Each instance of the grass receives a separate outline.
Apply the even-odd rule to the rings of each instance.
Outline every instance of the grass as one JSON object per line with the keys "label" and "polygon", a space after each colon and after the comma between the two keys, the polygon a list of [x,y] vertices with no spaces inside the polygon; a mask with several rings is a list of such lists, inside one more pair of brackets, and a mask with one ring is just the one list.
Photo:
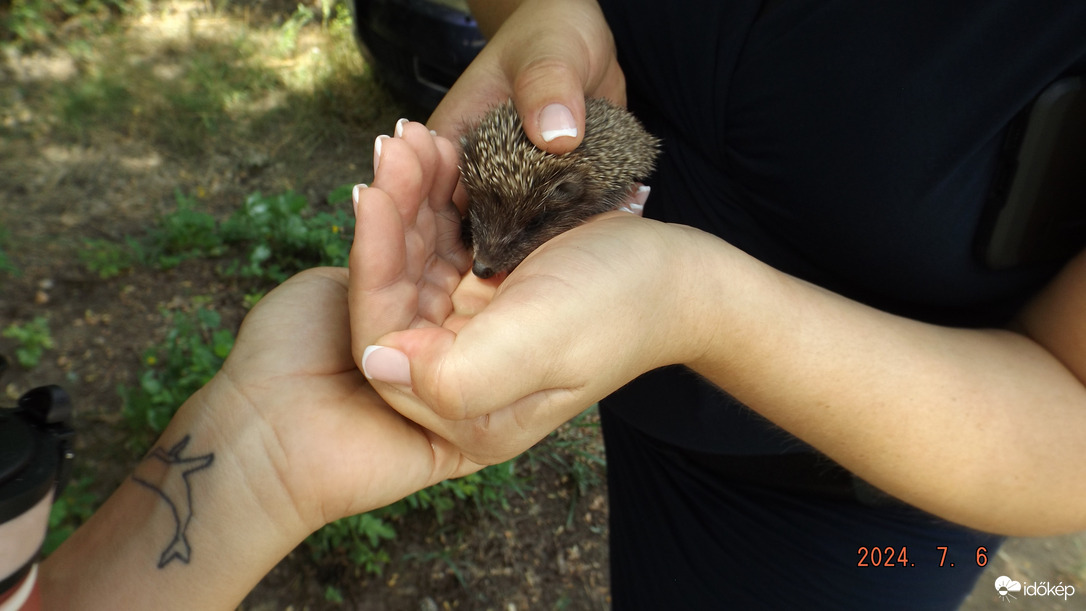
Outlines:
{"label": "grass", "polygon": [[89,33],[102,34],[116,25],[115,17],[135,13],[147,4],[138,0],[13,0],[6,14],[0,16],[0,40],[24,49],[34,48],[50,42],[56,42],[60,36],[56,24],[63,23],[67,33],[77,31],[85,35]]}
{"label": "grass", "polygon": [[194,198],[179,192],[175,193],[176,207],[167,214],[160,215],[146,234],[140,237],[126,236],[122,242],[99,239],[86,239],[78,255],[86,268],[103,279],[113,278],[141,264],[165,270],[191,259],[217,259],[223,261],[219,271],[224,275],[251,278],[264,282],[269,287],[282,282],[292,274],[309,267],[325,265],[346,266],[355,221],[342,203],[350,197],[350,185],[337,188],[328,198],[329,209],[314,211],[306,199],[293,191],[270,196],[259,193],[250,193],[226,220],[222,221]]}
{"label": "grass", "polygon": [[[195,19],[194,12],[207,10],[207,2],[155,5],[143,0],[15,0],[11,12],[2,17],[8,33],[2,45],[30,53],[48,41],[64,50],[57,61],[68,67],[59,78],[27,82],[27,92],[45,103],[27,110],[38,122],[46,122],[52,136],[76,143],[92,142],[104,132],[152,142],[173,154],[196,158],[231,146],[272,147],[280,154],[296,149],[297,154],[287,156],[303,163],[307,152],[331,135],[363,125],[393,105],[374,81],[354,46],[349,12],[342,1],[317,5],[298,4],[293,14],[281,16],[274,27],[250,27],[244,19],[233,18],[229,3]],[[284,136],[283,124],[294,126],[286,131],[287,140],[267,141],[269,131]],[[172,11],[153,20],[136,19],[139,13]],[[60,36],[56,33],[61,24],[81,35]]]}
{"label": "grass", "polygon": [[594,406],[572,419],[566,425],[550,434],[548,438],[550,443],[530,449],[526,455],[530,464],[534,467],[538,464],[546,465],[559,475],[561,481],[570,485],[572,492],[569,502],[565,526],[570,527],[574,521],[577,504],[591,490],[600,488],[604,483],[602,474],[605,473],[606,464],[600,439],[598,406]]}
{"label": "grass", "polygon": [[37,367],[43,357],[44,351],[55,347],[47,318],[43,316],[38,316],[24,324],[12,323],[5,328],[0,333],[3,337],[15,340],[17,344],[15,349],[16,359],[23,368],[30,369]]}

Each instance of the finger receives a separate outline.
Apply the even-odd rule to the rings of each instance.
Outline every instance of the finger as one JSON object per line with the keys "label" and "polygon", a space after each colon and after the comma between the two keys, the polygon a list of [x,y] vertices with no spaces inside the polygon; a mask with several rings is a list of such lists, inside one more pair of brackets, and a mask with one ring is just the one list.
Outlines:
{"label": "finger", "polygon": [[[460,239],[461,215],[451,200],[460,175],[456,149],[447,139],[434,136],[427,127],[420,123],[401,120],[397,123],[397,137],[408,144],[416,154],[422,171],[422,177],[419,186],[425,200],[416,219],[421,236],[425,241],[419,245],[426,254],[434,253],[440,258],[450,261],[457,277],[469,269],[471,256]],[[446,281],[428,276],[428,280],[444,285]],[[441,273],[445,273],[445,266],[436,266]],[[434,266],[427,266],[427,274],[433,271]]]}
{"label": "finger", "polygon": [[[493,299],[499,285],[479,278],[473,274],[466,274],[457,286],[452,296],[455,313],[460,316],[473,317],[484,309]],[[451,328],[447,323],[445,328]]]}
{"label": "finger", "polygon": [[348,294],[352,334],[352,347],[356,362],[360,362],[362,350],[380,336],[393,330],[407,328],[413,320],[416,310],[415,304],[417,297],[414,283],[406,277],[406,246],[400,214],[396,204],[386,192],[376,188],[371,188],[360,191],[354,243],[349,256],[349,290]]}
{"label": "finger", "polygon": [[461,211],[453,202],[459,182],[460,174],[458,163],[459,159],[457,151],[451,142],[443,138],[437,138],[436,145],[443,169],[435,179],[434,195],[429,202],[437,220],[436,254],[451,263],[461,275],[469,271],[472,260],[472,254],[465,246],[461,238],[461,224],[467,220],[462,219]]}
{"label": "finger", "polygon": [[451,291],[440,285],[430,282],[424,282],[418,289],[418,316],[435,326],[443,324],[453,309],[451,297]]}
{"label": "finger", "polygon": [[[395,134],[397,138],[407,143],[416,154],[422,173],[420,184],[420,191],[425,198],[434,195],[433,191],[435,180],[442,171],[439,167],[440,159],[434,137],[426,127],[420,123],[401,119],[397,122]],[[444,187],[444,176],[441,186]]]}
{"label": "finger", "polygon": [[409,276],[414,277],[410,262],[416,260],[422,263],[419,303],[420,315],[435,324],[441,324],[452,310],[451,296],[462,276],[470,268],[471,256],[460,239],[460,214],[451,201],[453,191],[459,179],[458,156],[454,147],[447,139],[435,136],[421,123],[400,121],[397,126],[397,135],[417,152],[424,176],[421,186],[426,190],[425,203],[420,207],[416,227],[419,232],[408,241]]}
{"label": "finger", "polygon": [[[552,367],[563,350],[561,334],[550,331],[546,327],[518,318],[517,313],[503,313],[500,304],[496,301],[468,321],[455,334],[447,328],[427,328],[394,332],[376,339],[376,344],[398,350],[400,369],[385,379],[407,386],[403,381],[410,379],[410,389],[440,418],[451,420],[467,420],[498,410],[539,392],[578,390],[579,384],[555,378],[551,374]],[[524,346],[533,346],[534,350],[526,350]]]}
{"label": "finger", "polygon": [[[450,141],[442,137],[431,137],[435,152],[435,174],[431,190],[430,205],[435,211],[444,209],[453,199],[453,193],[460,177],[458,152]],[[426,128],[420,124],[416,124],[421,130]]]}
{"label": "finger", "polygon": [[574,394],[556,390],[535,393],[495,412],[470,420],[432,423],[433,430],[457,446],[466,457],[475,463],[497,464],[513,458],[535,445],[547,435],[592,405],[596,401],[588,401]]}
{"label": "finger", "polygon": [[386,193],[396,205],[404,228],[410,228],[414,226],[418,213],[419,206],[424,196],[424,171],[417,151],[408,143],[401,139],[379,136],[375,141],[374,157],[376,166],[375,176],[372,186]]}
{"label": "finger", "polygon": [[639,217],[643,216],[644,207],[647,202],[651,189],[650,187],[639,183],[635,183],[620,204],[618,209],[635,215]]}
{"label": "finger", "polygon": [[[469,419],[449,419],[441,414],[424,398],[407,386],[374,382],[373,386],[390,405],[406,418],[450,442],[475,464],[494,464],[507,460],[529,448],[551,431],[593,403],[582,394],[561,389],[549,389],[533,392],[509,405]],[[409,344],[414,341],[437,342],[451,334],[445,329],[423,329],[403,333],[414,338],[400,338]],[[380,342],[397,343],[397,338],[385,337]]]}
{"label": "finger", "polygon": [[579,58],[549,55],[517,57],[507,68],[513,83],[513,99],[527,136],[537,147],[550,153],[561,154],[573,151],[583,141],[585,124],[585,110],[583,78],[578,68]]}
{"label": "finger", "polygon": [[[552,36],[538,36],[508,47],[509,51],[500,63],[512,87],[512,95],[527,136],[539,148],[555,154],[570,152],[580,144],[584,136],[585,120],[584,98],[586,94],[607,96],[622,95],[622,91],[613,90],[616,68],[613,38],[596,3],[567,3],[562,8]],[[624,105],[624,98],[611,100]],[[600,91],[600,85],[608,85],[608,90]]]}

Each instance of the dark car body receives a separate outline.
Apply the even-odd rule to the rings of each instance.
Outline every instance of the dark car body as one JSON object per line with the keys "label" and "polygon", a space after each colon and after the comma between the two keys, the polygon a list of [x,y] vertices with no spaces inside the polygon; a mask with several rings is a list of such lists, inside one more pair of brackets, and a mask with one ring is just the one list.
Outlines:
{"label": "dark car body", "polygon": [[485,41],[463,0],[351,0],[356,35],[362,53],[378,75],[399,98],[428,112],[434,108],[448,89],[484,45]]}

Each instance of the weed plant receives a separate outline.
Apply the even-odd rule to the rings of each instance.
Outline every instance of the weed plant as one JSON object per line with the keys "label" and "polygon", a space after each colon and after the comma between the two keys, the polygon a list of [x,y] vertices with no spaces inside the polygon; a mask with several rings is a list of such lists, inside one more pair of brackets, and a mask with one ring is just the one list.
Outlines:
{"label": "weed plant", "polygon": [[16,358],[20,365],[27,369],[31,369],[38,366],[45,350],[54,348],[54,343],[50,331],[48,319],[40,316],[24,324],[12,323],[2,331],[3,337],[14,339],[18,344],[15,350]]}
{"label": "weed plant", "polygon": [[[242,206],[225,221],[220,222],[210,212],[200,209],[196,198],[176,192],[176,210],[160,217],[151,230],[141,238],[127,237],[120,243],[103,240],[86,240],[79,256],[86,268],[104,279],[114,277],[139,264],[167,270],[189,259],[217,259],[221,261],[220,272],[228,277],[236,275],[276,284],[305,268],[322,265],[346,266],[355,221],[342,205],[328,211],[312,212],[306,198],[291,192],[270,196],[254,193],[247,197]],[[349,186],[334,191],[329,201],[338,203],[343,196],[349,197]]]}
{"label": "weed plant", "polygon": [[122,415],[129,432],[127,443],[135,454],[142,455],[149,449],[151,444],[164,429],[176,411],[187,398],[208,382],[220,368],[234,343],[234,333],[222,328],[221,315],[198,300],[197,307],[189,311],[162,311],[168,323],[168,330],[162,342],[145,351],[142,360],[144,367],[136,387],[121,386],[118,390],[123,402]]}
{"label": "weed plant", "polygon": [[91,490],[95,479],[88,475],[83,475],[78,478],[74,478],[68,483],[63,492],[54,502],[49,519],[49,527],[43,544],[42,551],[46,555],[51,553],[78,528],[78,526],[90,518],[98,504],[98,496]]}
{"label": "weed plant", "polygon": [[386,550],[382,548],[382,542],[394,540],[397,536],[395,525],[402,516],[422,512],[432,513],[440,525],[446,517],[467,505],[473,506],[474,510],[498,515],[509,508],[508,498],[512,494],[523,495],[528,485],[527,480],[516,472],[516,461],[513,459],[458,479],[443,481],[384,508],[332,522],[309,537],[306,542],[314,558],[320,560],[333,556],[344,557],[366,573],[380,575],[391,560]]}
{"label": "weed plant", "polygon": [[533,469],[540,464],[547,466],[572,485],[572,489],[566,523],[567,528],[572,526],[577,502],[593,489],[598,489],[603,483],[601,475],[606,470],[606,463],[600,442],[598,406],[593,406],[571,420],[563,427],[549,434],[549,443],[530,449],[527,453],[529,464]]}

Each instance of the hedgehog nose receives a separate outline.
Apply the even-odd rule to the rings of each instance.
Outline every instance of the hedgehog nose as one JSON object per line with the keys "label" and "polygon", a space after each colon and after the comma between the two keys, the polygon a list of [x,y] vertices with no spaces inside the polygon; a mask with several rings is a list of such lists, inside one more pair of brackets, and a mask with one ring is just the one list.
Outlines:
{"label": "hedgehog nose", "polygon": [[482,279],[486,279],[491,277],[496,273],[494,269],[488,266],[484,263],[480,261],[475,261],[472,268],[473,274]]}

